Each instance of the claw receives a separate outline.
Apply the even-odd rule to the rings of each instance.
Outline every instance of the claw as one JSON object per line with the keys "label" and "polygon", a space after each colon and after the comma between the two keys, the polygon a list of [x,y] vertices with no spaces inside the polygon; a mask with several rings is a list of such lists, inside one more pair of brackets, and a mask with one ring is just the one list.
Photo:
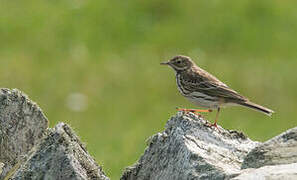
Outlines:
{"label": "claw", "polygon": [[[203,110],[199,109],[190,109],[178,108],[177,106],[176,110],[179,111],[181,111],[185,113],[187,113],[191,112],[199,116],[200,117],[204,117],[199,113],[197,112],[212,112],[212,110],[210,109]],[[215,122],[213,124],[209,124],[207,121],[205,125],[211,128],[211,127],[215,127],[220,133],[220,131],[217,125],[218,113],[219,115],[220,108],[218,108],[218,112],[216,116]]]}
{"label": "claw", "polygon": [[214,127],[220,132],[221,132],[218,127],[217,124],[218,123],[212,123],[214,124],[210,123],[212,124],[207,124],[205,125],[211,128]]}

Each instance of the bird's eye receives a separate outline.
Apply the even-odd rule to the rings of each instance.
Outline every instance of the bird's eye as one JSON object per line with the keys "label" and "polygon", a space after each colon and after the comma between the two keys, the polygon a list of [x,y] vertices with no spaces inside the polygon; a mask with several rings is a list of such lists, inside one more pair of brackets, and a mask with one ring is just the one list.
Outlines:
{"label": "bird's eye", "polygon": [[181,60],[178,60],[177,63],[180,64],[181,64]]}

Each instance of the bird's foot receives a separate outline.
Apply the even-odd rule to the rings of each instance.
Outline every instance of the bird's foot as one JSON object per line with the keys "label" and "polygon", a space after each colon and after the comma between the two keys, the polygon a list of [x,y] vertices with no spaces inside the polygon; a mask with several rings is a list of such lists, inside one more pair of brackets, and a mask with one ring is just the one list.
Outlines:
{"label": "bird's foot", "polygon": [[205,125],[211,128],[214,127],[220,132],[221,132],[218,127],[216,122],[214,123],[208,123]]}

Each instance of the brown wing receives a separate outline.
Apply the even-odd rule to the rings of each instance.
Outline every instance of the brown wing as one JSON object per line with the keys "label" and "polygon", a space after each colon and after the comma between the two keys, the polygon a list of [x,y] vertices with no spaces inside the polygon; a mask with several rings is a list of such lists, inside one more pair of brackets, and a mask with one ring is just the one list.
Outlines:
{"label": "brown wing", "polygon": [[224,101],[229,102],[236,102],[240,101],[243,102],[249,100],[243,96],[242,96],[232,89],[228,87],[228,86],[217,79],[217,78],[203,70],[203,69],[198,68],[200,69],[192,72],[194,73],[187,73],[187,75],[182,76],[184,81],[183,85],[186,90],[193,92],[199,92],[207,95],[212,97],[216,97],[220,99],[224,99]]}

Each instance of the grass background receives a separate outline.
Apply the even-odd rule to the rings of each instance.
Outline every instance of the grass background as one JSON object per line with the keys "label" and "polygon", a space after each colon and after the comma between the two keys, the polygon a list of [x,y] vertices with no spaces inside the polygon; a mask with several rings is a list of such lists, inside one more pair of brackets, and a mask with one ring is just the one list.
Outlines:
{"label": "grass background", "polygon": [[[276,113],[270,118],[248,109],[235,107],[222,110],[219,122],[225,128],[243,131],[252,139],[262,141],[266,140],[289,128],[296,126],[297,92],[297,35],[297,1],[258,0],[224,1],[215,0],[205,1],[190,0],[186,1],[173,0],[169,2],[158,0],[145,1],[129,0],[125,1],[105,0],[92,1],[88,0],[18,1],[0,0],[0,86],[22,90],[41,106],[49,120],[52,128],[58,121],[63,121],[71,125],[87,145],[89,151],[112,179],[118,179],[125,167],[134,163],[144,151],[146,139],[153,134],[162,131],[167,119],[175,113],[175,106],[196,108],[179,95],[175,85],[174,74],[171,69],[160,66],[160,62],[179,54],[190,55],[198,65],[215,75],[230,86],[253,101],[273,109]],[[216,116],[212,113],[206,116],[211,120]]]}

